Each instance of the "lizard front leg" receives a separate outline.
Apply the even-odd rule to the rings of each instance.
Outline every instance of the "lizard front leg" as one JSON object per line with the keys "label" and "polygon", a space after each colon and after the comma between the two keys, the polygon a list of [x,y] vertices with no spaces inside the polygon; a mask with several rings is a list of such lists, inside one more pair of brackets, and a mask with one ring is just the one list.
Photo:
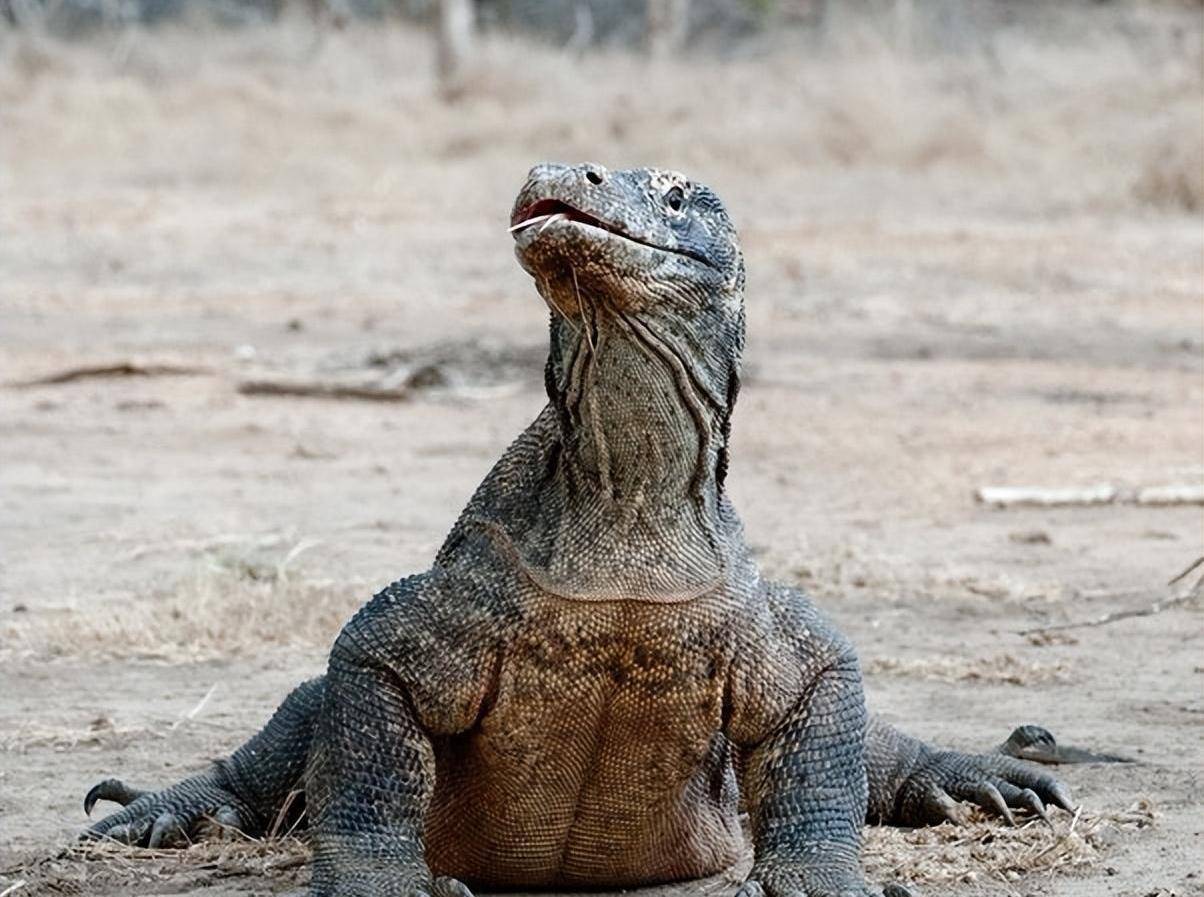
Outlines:
{"label": "lizard front leg", "polygon": [[389,670],[375,666],[344,638],[340,638],[331,654],[327,690],[310,768],[307,795],[313,816],[314,840],[313,894],[317,897],[404,897],[428,893],[433,883],[423,855],[423,821],[433,788],[434,766],[430,739],[417,720],[408,695]]}
{"label": "lizard front leg", "polygon": [[312,893],[316,897],[439,897],[470,894],[459,881],[433,878],[424,855],[424,822],[436,782],[432,739],[466,730],[475,720],[484,691],[475,680],[481,671],[477,641],[446,618],[447,603],[439,596],[441,576],[430,575],[396,583],[377,596],[344,628],[331,651],[325,695],[307,773],[307,799],[312,817],[314,856]]}
{"label": "lizard front leg", "polygon": [[[867,718],[859,664],[852,647],[798,590],[767,581],[743,612],[743,625],[737,629],[736,651],[731,675],[726,733],[742,754],[741,793],[748,811],[754,850],[754,866],[737,897],[879,897],[883,892],[864,883],[860,860],[861,834],[868,797],[865,745]],[[906,888],[889,884],[885,897],[910,897]]]}
{"label": "lizard front leg", "polygon": [[309,758],[310,747],[325,689],[324,679],[317,678],[299,685],[284,701],[263,730],[227,758],[216,762],[204,771],[158,791],[143,791],[111,778],[91,788],[84,801],[85,812],[90,814],[97,800],[106,800],[124,804],[124,808],[103,818],[85,832],[84,838],[113,840],[155,848],[181,846],[201,835],[210,821],[257,837],[274,829],[285,830],[300,819],[304,808],[302,775]]}
{"label": "lizard front leg", "polygon": [[[864,884],[860,861],[860,841],[867,787],[863,745],[866,717],[859,667],[851,651],[846,650],[822,671],[776,729],[749,752],[743,783],[749,812],[755,856],[753,868],[737,897],[872,897],[883,893]],[[894,885],[887,890],[892,897],[902,897],[908,892]]]}

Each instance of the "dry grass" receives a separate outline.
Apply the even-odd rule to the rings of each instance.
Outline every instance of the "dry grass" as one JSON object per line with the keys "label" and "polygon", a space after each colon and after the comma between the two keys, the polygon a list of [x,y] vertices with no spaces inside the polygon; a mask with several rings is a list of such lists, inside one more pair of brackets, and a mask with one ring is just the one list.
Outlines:
{"label": "dry grass", "polygon": [[227,553],[218,560],[212,559],[168,593],[81,612],[73,608],[31,611],[6,617],[0,625],[0,659],[75,657],[86,643],[92,656],[114,659],[148,659],[182,662],[255,655],[275,647],[326,648],[344,623],[364,602],[367,588],[364,584],[331,582],[292,575],[288,568],[305,543],[299,543],[277,559]]}
{"label": "dry grass", "polygon": [[0,882],[26,882],[13,894],[17,897],[40,897],[46,895],[173,893],[231,880],[252,879],[254,893],[265,893],[264,888],[269,886],[272,891],[302,883],[310,853],[303,841],[289,837],[270,840],[209,840],[200,842],[184,850],[149,850],[102,842],[72,844],[54,855],[26,858],[0,871]]}
{"label": "dry grass", "polygon": [[1099,863],[1108,851],[1111,839],[1119,831],[1131,832],[1150,827],[1155,821],[1154,809],[1144,799],[1126,809],[1093,814],[1080,811],[1072,819],[1060,813],[1053,817],[1053,831],[1035,820],[1011,829],[977,811],[967,826],[946,824],[931,828],[908,830],[884,828],[868,828],[864,856],[868,874],[874,880],[926,884],[953,883],[981,884],[986,894],[1016,894],[1010,883],[1024,881],[1024,893],[1031,893],[1039,878],[1070,872]]}
{"label": "dry grass", "polygon": [[1000,654],[993,657],[975,658],[951,657],[911,660],[896,658],[877,658],[867,664],[867,673],[871,675],[892,675],[947,682],[975,682],[1024,686],[1053,682],[1066,682],[1071,680],[1070,666],[1062,663],[1045,663],[1021,660],[1009,654]]}
{"label": "dry grass", "polygon": [[156,735],[150,729],[118,726],[110,719],[102,716],[95,719],[85,728],[71,728],[51,726],[30,721],[5,730],[0,736],[0,753],[18,753],[40,748],[48,748],[56,752],[69,751],[91,747],[106,747],[119,749],[139,740]]}
{"label": "dry grass", "polygon": [[[1034,821],[1011,829],[975,810],[968,825],[907,830],[875,827],[867,829],[864,858],[868,879],[879,882],[898,881],[921,885],[948,883],[978,884],[989,894],[1017,894],[1011,883],[1023,884],[1027,894],[1041,878],[1075,872],[1105,859],[1111,839],[1119,832],[1135,832],[1153,826],[1156,815],[1149,803],[1143,800],[1124,810],[1055,816],[1052,830]],[[305,842],[289,837],[269,840],[209,840],[183,850],[147,850],[109,844],[73,844],[53,856],[25,858],[0,871],[0,882],[26,881],[20,893],[29,897],[46,894],[137,893],[145,889],[197,887],[219,880],[253,878],[257,891],[298,884],[310,854]],[[713,881],[716,893],[733,886],[726,875]],[[710,893],[712,889],[704,886],[698,893]]]}
{"label": "dry grass", "polygon": [[[723,186],[723,171],[737,171],[744,178],[773,174],[784,189],[825,170],[901,173],[934,189],[951,179],[955,190],[999,203],[1039,208],[1152,206],[1197,211],[1204,188],[1200,17],[1190,9],[1139,6],[1099,10],[1069,39],[1022,27],[985,34],[973,45],[939,52],[899,50],[875,20],[852,18],[818,52],[787,45],[720,62],[706,55],[653,63],[614,50],[579,56],[497,35],[482,47],[466,98],[451,106],[436,100],[428,35],[410,28],[356,26],[320,37],[301,22],[215,35],[201,42],[188,30],[135,31],[80,47],[9,33],[12,51],[0,55],[0,132],[15,144],[38,143],[29,160],[48,178],[61,176],[61,158],[85,167],[127,168],[136,181],[163,176],[161,159],[171,158],[173,173],[219,186],[233,176],[245,183],[305,175],[332,188],[364,186],[385,200],[421,195],[427,165],[494,164],[511,175],[538,157],[601,158],[609,163],[659,162],[706,173]],[[303,153],[290,146],[289,134],[312,135]],[[214,133],[248,134],[248,139],[214,144]],[[149,132],[158,135],[154,154],[144,143]],[[699,139],[699,121],[716,123]]]}

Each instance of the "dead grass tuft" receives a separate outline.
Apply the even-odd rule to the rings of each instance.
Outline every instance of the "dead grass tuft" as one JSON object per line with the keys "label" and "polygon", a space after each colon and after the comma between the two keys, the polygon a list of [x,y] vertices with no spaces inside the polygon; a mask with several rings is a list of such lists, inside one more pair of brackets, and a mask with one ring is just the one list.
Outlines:
{"label": "dead grass tuft", "polygon": [[23,897],[42,897],[46,895],[122,895],[164,893],[166,888],[175,893],[242,878],[254,879],[255,893],[264,893],[263,884],[270,881],[273,893],[280,887],[302,884],[310,854],[308,847],[299,839],[287,837],[273,840],[206,840],[183,850],[146,850],[105,842],[72,844],[52,856],[26,858],[0,871],[0,881],[25,882],[14,894]]}
{"label": "dead grass tuft", "polygon": [[54,751],[71,751],[81,747],[102,747],[118,749],[151,735],[151,731],[145,728],[117,726],[111,718],[101,716],[95,719],[85,728],[54,727],[29,721],[0,733],[0,753],[17,753],[39,748],[48,748]]}
{"label": "dead grass tuft", "polygon": [[[1016,895],[1011,883],[1024,884],[1028,893],[1035,879],[1071,872],[1100,863],[1117,833],[1145,830],[1154,824],[1156,815],[1149,801],[1142,800],[1125,809],[1054,817],[1053,831],[1035,821],[1010,829],[974,809],[967,824],[909,830],[880,827],[867,828],[863,855],[868,879],[880,882],[895,881],[918,885],[959,883],[982,885],[984,893]],[[263,840],[208,840],[182,850],[146,850],[105,843],[74,843],[53,856],[26,858],[0,871],[0,882],[25,881],[20,893],[29,897],[48,895],[161,893],[163,888],[201,887],[214,882],[242,878],[254,879],[259,892],[266,882],[277,888],[301,883],[310,855],[308,845],[294,837]]]}
{"label": "dead grass tuft", "polygon": [[92,658],[161,660],[176,663],[253,655],[272,647],[324,648],[330,644],[345,621],[365,602],[365,585],[295,577],[287,572],[287,558],[296,553],[296,548],[280,563],[264,563],[243,556],[204,567],[168,593],[87,611],[70,608],[28,612],[0,623],[0,659],[28,658],[47,659],[77,656],[84,645]]}
{"label": "dead grass tuft", "polygon": [[1016,893],[1009,885],[1020,880],[1066,872],[1096,864],[1104,857],[1115,834],[1149,828],[1155,821],[1155,811],[1148,801],[1142,800],[1123,810],[1094,813],[1079,812],[1070,820],[1063,813],[1054,816],[1053,831],[1036,821],[1011,829],[975,810],[966,826],[945,825],[911,830],[883,828],[867,828],[864,857],[870,879],[880,881],[898,881],[917,884],[954,883],[982,883],[990,894]]}
{"label": "dead grass tuft", "polygon": [[889,675],[947,682],[975,682],[1024,686],[1041,683],[1066,682],[1072,679],[1068,665],[1061,663],[1045,663],[1021,660],[1009,654],[1001,654],[993,657],[981,658],[946,657],[926,659],[878,658],[867,663],[867,673],[871,675]]}

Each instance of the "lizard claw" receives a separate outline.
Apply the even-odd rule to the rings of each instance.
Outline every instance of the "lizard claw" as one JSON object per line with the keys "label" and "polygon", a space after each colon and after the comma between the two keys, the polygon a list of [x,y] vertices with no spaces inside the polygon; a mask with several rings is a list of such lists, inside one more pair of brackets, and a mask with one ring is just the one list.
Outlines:
{"label": "lizard claw", "polygon": [[984,809],[993,811],[1004,818],[1008,825],[1014,827],[1017,823],[1012,813],[998,787],[990,782],[982,782],[975,788],[973,799],[978,805]]}
{"label": "lizard claw", "polygon": [[1052,830],[1053,827],[1045,807],[1040,797],[1030,788],[1024,788],[1016,799],[1019,805],[1036,816],[1048,827]]}
{"label": "lizard claw", "polygon": [[116,779],[105,780],[89,791],[84,802],[85,811],[90,813],[97,801],[103,799],[121,804],[123,808],[92,824],[82,837],[89,840],[105,839],[153,848],[180,846],[203,830],[206,820],[215,821],[220,829],[254,830],[256,814],[211,773],[202,773],[157,792],[135,790]]}
{"label": "lizard claw", "polygon": [[1014,809],[1029,811],[1049,825],[1046,806],[1052,804],[1073,813],[1075,808],[1066,786],[1044,771],[1009,756],[993,755],[969,755],[951,751],[934,752],[902,786],[898,803],[899,821],[907,825],[939,823],[943,821],[964,822],[964,812],[952,798],[971,802],[1002,817],[1010,825],[1016,825]]}
{"label": "lizard claw", "polygon": [[98,800],[105,800],[114,802],[124,806],[149,793],[143,790],[133,789],[117,778],[110,778],[99,783],[89,790],[84,800],[84,810],[86,815],[90,816],[95,805]]}

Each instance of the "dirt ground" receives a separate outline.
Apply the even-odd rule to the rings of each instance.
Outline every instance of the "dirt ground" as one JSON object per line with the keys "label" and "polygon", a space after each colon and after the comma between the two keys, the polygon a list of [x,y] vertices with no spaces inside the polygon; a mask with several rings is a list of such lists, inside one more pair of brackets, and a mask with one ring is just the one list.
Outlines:
{"label": "dirt ground", "polygon": [[[1166,581],[1204,552],[1202,508],[1131,505],[993,510],[973,500],[982,485],[1143,487],[1204,481],[1204,242],[1199,8],[1164,5],[1096,21],[1072,44],[1011,31],[993,37],[992,53],[919,61],[872,37],[805,61],[775,45],[726,60],[639,61],[610,50],[576,58],[502,38],[488,43],[467,96],[450,105],[434,100],[426,36],[398,27],[317,35],[302,26],[209,34],[132,32],[74,46],[0,32],[0,455],[0,894],[276,894],[304,885],[303,845],[204,845],[181,854],[65,850],[84,823],[81,796],[100,777],[166,784],[239,744],[299,679],[318,673],[339,623],[380,585],[425,565],[491,462],[540,408],[545,309],[513,260],[505,219],[527,166],[546,158],[679,167],[717,187],[740,224],[749,266],[747,363],[729,485],[766,572],[806,586],[861,648],[871,707],[916,734],[960,749],[987,749],[1026,721],[1047,725],[1063,742],[1131,757],[1136,763],[1065,768],[1082,815],[1011,832],[996,825],[869,833],[865,861],[877,881],[904,879],[927,895],[1204,895],[1204,618],[1198,601],[1107,624],[1024,634],[1182,595]],[[384,377],[407,393],[397,402],[241,394],[245,380]],[[150,372],[14,385],[72,369],[128,363]],[[739,874],[658,890],[673,897],[729,893]]]}

